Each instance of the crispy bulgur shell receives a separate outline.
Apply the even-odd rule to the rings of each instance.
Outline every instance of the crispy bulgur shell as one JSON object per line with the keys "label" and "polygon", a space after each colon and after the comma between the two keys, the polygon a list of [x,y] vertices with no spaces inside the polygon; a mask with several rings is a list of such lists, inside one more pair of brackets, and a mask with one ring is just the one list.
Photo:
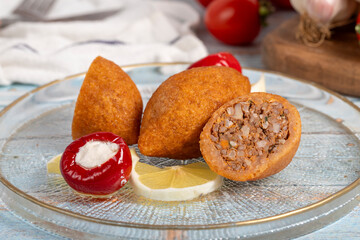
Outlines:
{"label": "crispy bulgur shell", "polygon": [[236,97],[249,93],[251,87],[248,78],[244,76],[236,70],[226,67],[210,66],[212,67],[202,67],[186,70],[171,77],[162,83],[149,100],[144,112],[138,145],[141,153],[148,156],[167,157],[177,159],[187,159],[201,156],[199,144],[199,138],[203,127],[210,117],[212,113],[224,103]]}
{"label": "crispy bulgur shell", "polygon": [[[239,181],[249,181],[261,179],[277,173],[284,169],[291,161],[297,150],[300,142],[301,134],[301,121],[299,113],[295,107],[282,97],[277,95],[266,93],[251,93],[232,100],[225,104],[215,111],[205,126],[200,137],[200,146],[203,157],[211,169],[218,174],[232,180]],[[288,116],[289,126],[289,133],[288,138],[283,145],[278,146],[277,150],[268,157],[264,163],[253,166],[250,169],[238,171],[232,169],[226,162],[221,155],[219,151],[215,146],[211,139],[211,131],[212,127],[218,118],[225,112],[227,108],[237,103],[249,101],[257,102],[257,99],[264,99],[271,102],[276,101],[283,104],[284,108],[289,110]]]}
{"label": "crispy bulgur shell", "polygon": [[100,131],[111,132],[122,137],[128,145],[137,143],[139,134],[141,117],[143,105],[140,93],[132,79],[117,65],[111,61],[101,57],[97,57],[92,63],[86,75],[77,100],[72,125],[72,137],[75,139],[91,133]]}

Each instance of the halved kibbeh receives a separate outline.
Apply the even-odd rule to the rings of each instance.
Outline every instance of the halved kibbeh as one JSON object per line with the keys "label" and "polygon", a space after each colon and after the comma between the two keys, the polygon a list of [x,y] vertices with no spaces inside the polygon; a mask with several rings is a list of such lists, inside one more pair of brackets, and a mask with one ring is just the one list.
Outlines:
{"label": "halved kibbeh", "polygon": [[232,100],[225,104],[214,112],[212,116],[205,126],[201,134],[200,141],[200,146],[203,157],[211,169],[215,172],[229,179],[237,181],[245,181],[261,179],[277,173],[286,167],[290,163],[298,148],[301,136],[301,120],[297,109],[281,96],[265,93],[251,93]]}

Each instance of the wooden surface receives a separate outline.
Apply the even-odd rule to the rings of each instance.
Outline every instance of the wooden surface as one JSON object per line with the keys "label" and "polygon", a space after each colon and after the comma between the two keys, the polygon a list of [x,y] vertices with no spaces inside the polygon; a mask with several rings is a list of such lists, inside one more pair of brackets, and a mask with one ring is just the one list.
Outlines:
{"label": "wooden surface", "polygon": [[264,38],[262,45],[262,56],[265,66],[270,69],[288,74],[292,76],[316,82],[333,90],[345,94],[356,96],[360,96],[360,49],[354,33],[354,26],[341,28],[334,32],[330,40],[326,40],[320,47],[307,47],[295,38],[295,34],[299,21],[298,16],[286,21]]}
{"label": "wooden surface", "polygon": [[[27,240],[40,239],[49,239],[60,240],[65,238],[49,233],[38,228],[26,221],[14,215],[8,210],[0,198],[0,240],[13,240],[22,239]],[[333,239],[360,240],[360,203],[352,212],[332,224],[307,235],[297,238],[297,240],[329,240]],[[32,85],[23,85],[16,84],[6,87],[0,87],[0,111],[6,106],[17,98],[36,87]],[[350,98],[356,105],[360,106],[360,98]]]}
{"label": "wooden surface", "polygon": [[[23,239],[29,240],[38,239],[53,239],[57,240],[64,239],[63,237],[57,236],[35,227],[28,222],[19,218],[11,213],[0,199],[0,239],[12,240]],[[337,239],[360,240],[360,203],[352,212],[334,223],[319,230],[301,237],[296,240],[322,240]],[[6,87],[0,87],[0,111],[6,106],[17,98],[35,88],[35,86],[14,84]],[[360,98],[352,98],[351,100],[360,107]]]}

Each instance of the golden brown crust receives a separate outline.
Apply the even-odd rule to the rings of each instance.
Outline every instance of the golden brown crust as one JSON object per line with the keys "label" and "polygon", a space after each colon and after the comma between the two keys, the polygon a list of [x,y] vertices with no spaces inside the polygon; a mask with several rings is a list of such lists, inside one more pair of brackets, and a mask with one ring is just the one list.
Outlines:
{"label": "golden brown crust", "polygon": [[[279,172],[289,164],[297,151],[300,142],[301,134],[301,121],[300,116],[296,108],[285,99],[280,96],[267,93],[249,93],[251,94],[244,95],[228,102],[215,111],[203,129],[200,138],[200,149],[205,160],[211,169],[218,174],[235,181],[243,181],[256,180],[264,178]],[[253,166],[244,171],[237,171],[231,168],[222,157],[219,150],[215,146],[210,137],[211,133],[211,129],[217,119],[228,107],[240,102],[251,100],[256,103],[259,99],[270,101],[276,101],[282,103],[285,109],[289,110],[288,118],[289,122],[289,136],[285,143],[285,144],[278,146],[276,152],[269,155],[269,156],[264,163]]]}
{"label": "golden brown crust", "polygon": [[119,66],[112,62],[101,57],[97,57],[92,63],[86,75],[83,83],[76,103],[72,125],[72,136],[74,140],[80,137],[94,132],[103,131],[111,132],[122,137],[128,145],[137,143],[139,133],[142,110],[142,101],[140,93],[135,84],[131,79]]}
{"label": "golden brown crust", "polygon": [[199,145],[199,137],[203,127],[210,117],[213,112],[223,104],[233,98],[249,93],[251,87],[248,78],[231,68],[214,66],[210,67],[203,67],[190,69],[177,74],[171,77],[161,84],[158,89],[154,92],[145,109],[143,117],[138,145],[142,154],[150,156],[167,157],[177,159],[187,159],[201,156]]}

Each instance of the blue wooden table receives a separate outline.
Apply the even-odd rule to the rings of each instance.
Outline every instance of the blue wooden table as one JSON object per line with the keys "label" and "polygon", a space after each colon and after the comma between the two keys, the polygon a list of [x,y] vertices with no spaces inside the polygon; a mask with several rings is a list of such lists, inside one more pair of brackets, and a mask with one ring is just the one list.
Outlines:
{"label": "blue wooden table", "polygon": [[[0,199],[0,239],[5,239],[9,240],[16,239],[63,239],[63,237],[54,235],[50,233],[35,227],[26,221],[18,217],[6,208]],[[358,197],[359,203],[357,207],[350,213],[336,222],[324,228],[305,236],[298,238],[302,240],[319,239],[360,239],[360,197]],[[5,87],[0,87],[0,110],[17,98],[36,87],[37,86],[21,85],[17,84]],[[360,106],[360,98],[350,98],[354,103]],[[245,56],[241,56],[240,59]]]}

